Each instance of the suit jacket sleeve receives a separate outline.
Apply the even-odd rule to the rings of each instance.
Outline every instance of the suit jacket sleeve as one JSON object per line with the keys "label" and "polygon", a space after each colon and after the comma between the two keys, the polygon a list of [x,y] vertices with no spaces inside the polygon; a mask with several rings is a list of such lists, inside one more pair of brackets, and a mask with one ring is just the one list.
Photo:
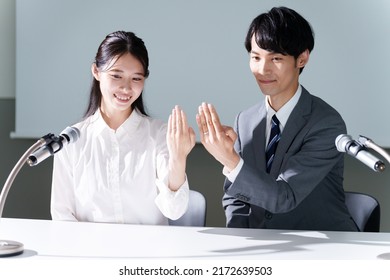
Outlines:
{"label": "suit jacket sleeve", "polygon": [[[242,200],[236,198],[225,193],[223,197],[222,203],[225,211],[226,221],[226,225],[229,227],[241,228],[245,228],[249,227],[249,215],[250,207],[248,203],[246,203]],[[238,137],[235,145],[235,149],[240,155],[240,149],[241,151],[240,144],[239,137]],[[229,189],[232,183],[227,179],[225,178],[224,189]],[[237,115],[234,127],[235,131],[238,133],[237,125],[237,121],[239,117]]]}

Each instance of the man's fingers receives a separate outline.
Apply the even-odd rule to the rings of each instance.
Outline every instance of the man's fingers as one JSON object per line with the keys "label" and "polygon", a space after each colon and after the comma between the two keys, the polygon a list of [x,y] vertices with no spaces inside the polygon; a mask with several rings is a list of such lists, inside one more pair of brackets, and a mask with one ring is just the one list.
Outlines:
{"label": "man's fingers", "polygon": [[209,128],[207,122],[207,121],[204,110],[203,111],[203,106],[199,106],[199,117],[200,127],[199,129],[201,134],[203,135],[207,135],[209,132]]}
{"label": "man's fingers", "polygon": [[207,134],[205,130],[204,131],[204,126],[202,120],[202,118],[200,114],[197,114],[196,116],[196,120],[198,127],[198,128],[200,135],[200,139],[202,143],[204,143],[205,135],[206,134]]}
{"label": "man's fingers", "polygon": [[210,113],[211,118],[217,137],[219,137],[223,136],[224,130],[223,126],[220,121],[218,114],[215,108],[212,104],[208,104],[208,106]]}
{"label": "man's fingers", "polygon": [[202,109],[204,113],[205,119],[207,126],[209,139],[212,141],[217,138],[218,138],[217,136],[218,130],[217,132],[217,127],[215,127],[213,120],[212,114],[210,110],[210,106],[212,106],[211,104],[203,103],[202,104]]}
{"label": "man's fingers", "polygon": [[237,138],[237,135],[233,128],[228,126],[223,126],[223,130],[226,135],[227,136],[232,139],[233,142],[235,142]]}

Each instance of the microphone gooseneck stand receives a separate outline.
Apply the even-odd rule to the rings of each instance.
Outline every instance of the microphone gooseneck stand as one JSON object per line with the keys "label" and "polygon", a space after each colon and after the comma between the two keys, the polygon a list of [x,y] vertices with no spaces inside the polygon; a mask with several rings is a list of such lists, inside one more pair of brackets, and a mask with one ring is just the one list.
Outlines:
{"label": "microphone gooseneck stand", "polygon": [[[58,137],[51,133],[48,134],[42,137],[25,152],[14,167],[8,177],[4,185],[0,195],[0,219],[1,219],[3,210],[7,195],[16,176],[22,167],[26,162],[31,166],[35,166],[41,161],[59,151],[63,146],[63,139],[65,139],[69,142],[75,142],[78,138],[80,133],[78,129],[74,127],[68,127],[60,134],[64,136]],[[24,245],[19,242],[7,240],[0,240],[0,257],[14,256],[20,254],[24,251]],[[37,154],[38,158],[32,154],[45,146],[46,150],[44,149],[46,154],[42,155],[38,155]],[[52,149],[54,145],[57,149]]]}
{"label": "microphone gooseneck stand", "polygon": [[374,142],[374,141],[364,136],[360,135],[359,140],[360,143],[366,147],[372,149],[378,153],[382,156],[390,163],[390,155],[382,148],[375,143]]}
{"label": "microphone gooseneck stand", "polygon": [[[0,219],[1,219],[4,206],[6,198],[14,180],[24,164],[26,163],[30,154],[42,146],[51,141],[52,134],[48,134],[40,139],[27,150],[22,156],[12,170],[7,179],[2,189],[0,196]],[[0,240],[0,257],[7,257],[21,254],[24,250],[24,245],[20,242],[8,240]],[[1,222],[0,224],[0,234],[1,232]]]}

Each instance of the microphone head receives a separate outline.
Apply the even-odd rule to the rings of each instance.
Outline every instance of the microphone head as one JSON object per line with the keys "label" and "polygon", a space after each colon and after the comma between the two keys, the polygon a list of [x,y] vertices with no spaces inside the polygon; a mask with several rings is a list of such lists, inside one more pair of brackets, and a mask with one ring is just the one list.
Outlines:
{"label": "microphone head", "polygon": [[78,128],[74,127],[68,127],[64,129],[60,134],[61,135],[70,143],[76,142],[79,138],[80,136],[80,132]]}
{"label": "microphone head", "polygon": [[39,149],[34,152],[28,157],[27,162],[30,166],[34,166],[38,164],[62,149],[66,145],[70,143],[76,142],[80,136],[80,132],[78,128],[74,127],[66,127],[61,133],[58,138],[52,134],[48,134],[50,141],[47,141],[45,145],[40,147]]}
{"label": "microphone head", "polygon": [[336,138],[335,143],[336,147],[339,152],[346,152],[347,145],[352,141],[352,137],[349,135],[345,134],[341,134]]}

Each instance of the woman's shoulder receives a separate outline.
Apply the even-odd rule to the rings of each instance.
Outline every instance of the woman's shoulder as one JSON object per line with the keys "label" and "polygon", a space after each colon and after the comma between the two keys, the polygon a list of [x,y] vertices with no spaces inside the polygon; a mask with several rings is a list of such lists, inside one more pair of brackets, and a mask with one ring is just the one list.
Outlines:
{"label": "woman's shoulder", "polygon": [[153,117],[151,116],[147,116],[139,113],[142,120],[143,125],[147,125],[152,129],[166,129],[167,125],[164,121],[158,118]]}
{"label": "woman's shoulder", "polygon": [[72,127],[76,128],[81,132],[85,132],[91,124],[95,123],[97,121],[97,117],[95,113],[94,115],[92,115],[83,119],[78,122],[73,124]]}

